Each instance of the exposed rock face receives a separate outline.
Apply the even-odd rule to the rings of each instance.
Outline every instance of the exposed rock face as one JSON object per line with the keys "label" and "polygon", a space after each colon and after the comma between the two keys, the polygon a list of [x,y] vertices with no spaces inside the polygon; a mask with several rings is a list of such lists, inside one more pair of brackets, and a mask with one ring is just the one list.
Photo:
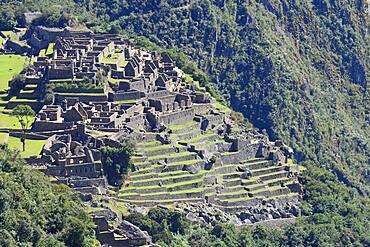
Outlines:
{"label": "exposed rock face", "polygon": [[234,213],[227,213],[215,207],[211,204],[199,204],[191,203],[193,204],[178,205],[178,207],[184,210],[187,219],[195,223],[203,225],[213,224],[217,222],[233,224],[237,225],[250,224],[261,222],[269,220],[277,220],[287,218],[291,218],[296,217],[301,215],[301,211],[299,207],[291,203],[287,203],[284,205],[275,206],[275,205],[268,203],[262,206],[251,207],[240,209],[240,212]]}
{"label": "exposed rock face", "polygon": [[117,231],[123,235],[127,236],[129,239],[129,243],[136,246],[144,245],[152,243],[151,242],[151,238],[147,232],[146,231],[142,231],[140,228],[125,220],[120,224],[120,225],[117,230]]}

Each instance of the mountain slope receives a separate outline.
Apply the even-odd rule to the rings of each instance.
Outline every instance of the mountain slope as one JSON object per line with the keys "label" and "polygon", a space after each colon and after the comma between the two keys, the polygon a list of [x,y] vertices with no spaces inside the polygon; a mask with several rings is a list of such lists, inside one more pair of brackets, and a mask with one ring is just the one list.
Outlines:
{"label": "mountain slope", "polygon": [[104,16],[112,22],[119,23],[125,32],[147,37],[156,44],[169,48],[176,48],[185,53],[198,62],[199,67],[207,71],[219,89],[235,109],[242,112],[256,127],[267,130],[271,137],[283,139],[295,149],[299,160],[310,159],[323,166],[333,170],[343,182],[356,187],[363,191],[369,191],[369,146],[370,132],[368,112],[368,86],[369,72],[366,60],[369,54],[369,37],[368,33],[369,21],[364,1],[341,0],[336,2],[323,0],[307,1],[279,1],[267,0],[259,1],[244,1],[141,1],[135,5],[122,1],[97,1],[95,7],[98,16]]}
{"label": "mountain slope", "polygon": [[94,246],[94,226],[91,219],[88,214],[83,211],[83,208],[76,195],[72,193],[70,189],[63,185],[52,184],[46,176],[37,171],[34,171],[27,167],[17,152],[11,151],[3,145],[0,145],[0,246],[74,246]]}

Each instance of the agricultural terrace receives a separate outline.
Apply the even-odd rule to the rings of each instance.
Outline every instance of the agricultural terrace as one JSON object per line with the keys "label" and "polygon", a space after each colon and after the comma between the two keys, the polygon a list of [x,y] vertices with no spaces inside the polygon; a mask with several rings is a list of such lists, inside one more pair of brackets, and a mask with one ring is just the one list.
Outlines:
{"label": "agricultural terrace", "polygon": [[18,55],[10,54],[12,55],[7,54],[5,55],[0,55],[0,90],[4,90],[8,89],[8,83],[12,78],[15,75],[21,72],[23,68],[27,65],[27,61],[28,57]]}

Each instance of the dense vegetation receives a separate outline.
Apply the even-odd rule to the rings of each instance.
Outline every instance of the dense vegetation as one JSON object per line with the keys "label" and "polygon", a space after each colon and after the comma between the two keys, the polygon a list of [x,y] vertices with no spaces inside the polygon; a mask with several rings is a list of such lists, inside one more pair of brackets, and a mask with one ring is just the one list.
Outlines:
{"label": "dense vegetation", "polygon": [[[234,109],[241,111],[257,128],[266,129],[271,138],[280,138],[296,150],[296,159],[300,161],[311,160],[304,175],[305,195],[302,205],[306,214],[297,224],[280,230],[257,228],[238,231],[228,226],[201,230],[184,222],[185,234],[173,227],[167,215],[165,221],[143,216],[146,228],[159,241],[165,241],[169,244],[188,243],[192,246],[239,246],[253,238],[253,244],[263,246],[323,246],[332,243],[347,246],[369,246],[369,202],[366,198],[370,192],[370,180],[369,159],[370,155],[369,98],[368,86],[370,41],[368,33],[369,19],[366,1],[362,0],[285,0],[281,1],[271,0],[196,0],[128,1],[123,0],[85,1],[34,0],[30,1],[9,0],[0,2],[0,29],[11,29],[25,10],[44,10],[46,18],[51,8],[57,9],[57,17],[49,18],[47,25],[63,26],[64,16],[78,15],[79,19],[94,29],[123,33],[148,46],[157,45],[168,48],[185,71],[192,74],[204,84],[212,82]],[[198,64],[188,63],[188,57]]]}
{"label": "dense vegetation", "polygon": [[88,214],[84,212],[78,198],[73,194],[69,188],[63,185],[51,184],[47,177],[36,171],[31,171],[23,165],[24,163],[16,152],[8,150],[6,146],[0,146],[0,246],[59,246],[72,246],[76,247],[83,246],[92,246],[94,242],[94,234],[92,221]]}
{"label": "dense vegetation", "polygon": [[130,157],[134,154],[134,145],[130,142],[126,142],[119,148],[112,147],[106,146],[101,149],[102,155],[103,169],[106,176],[109,184],[115,186],[122,186],[124,176],[132,169],[132,162]]}

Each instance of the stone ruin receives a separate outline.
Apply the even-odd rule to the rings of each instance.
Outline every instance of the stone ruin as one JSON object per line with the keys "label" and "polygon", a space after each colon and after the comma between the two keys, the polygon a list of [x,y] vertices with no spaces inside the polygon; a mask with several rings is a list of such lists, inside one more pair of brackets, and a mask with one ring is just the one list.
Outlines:
{"label": "stone ruin", "polygon": [[85,140],[68,134],[64,135],[54,135],[49,138],[42,151],[42,157],[40,163],[45,166],[44,173],[51,176],[55,177],[59,183],[63,183],[72,187],[77,191],[84,195],[89,194],[96,195],[105,193],[106,185],[106,181],[103,175],[100,149],[101,142],[96,140],[91,137]]}
{"label": "stone ruin", "polygon": [[[245,126],[232,118],[230,109],[217,102],[201,87],[186,77],[167,53],[148,52],[134,46],[117,35],[107,34],[95,34],[89,31],[79,31],[68,29],[50,29],[42,27],[34,27],[28,33],[32,47],[36,50],[44,49],[53,43],[53,53],[45,57],[39,56],[27,73],[26,81],[39,84],[37,89],[40,94],[44,93],[47,85],[54,85],[52,104],[42,106],[31,129],[34,134],[49,137],[40,159],[32,163],[45,166],[45,173],[57,178],[58,182],[67,184],[79,191],[86,200],[94,201],[94,196],[104,194],[106,183],[102,171],[100,148],[105,145],[119,146],[122,141],[131,140],[136,144],[136,154],[131,158],[135,170],[129,173],[122,188],[115,193],[113,200],[130,208],[144,208],[162,205],[174,205],[185,212],[188,219],[210,225],[219,211],[225,214],[221,221],[238,224],[250,224],[263,221],[291,219],[300,214],[296,204],[302,193],[302,189],[298,179],[300,169],[292,160],[293,150],[278,140],[273,142],[255,130],[246,130]],[[112,238],[114,231],[108,230],[105,222],[103,229]],[[136,231],[134,227],[127,223],[122,228]],[[86,84],[98,87],[79,87]]]}

